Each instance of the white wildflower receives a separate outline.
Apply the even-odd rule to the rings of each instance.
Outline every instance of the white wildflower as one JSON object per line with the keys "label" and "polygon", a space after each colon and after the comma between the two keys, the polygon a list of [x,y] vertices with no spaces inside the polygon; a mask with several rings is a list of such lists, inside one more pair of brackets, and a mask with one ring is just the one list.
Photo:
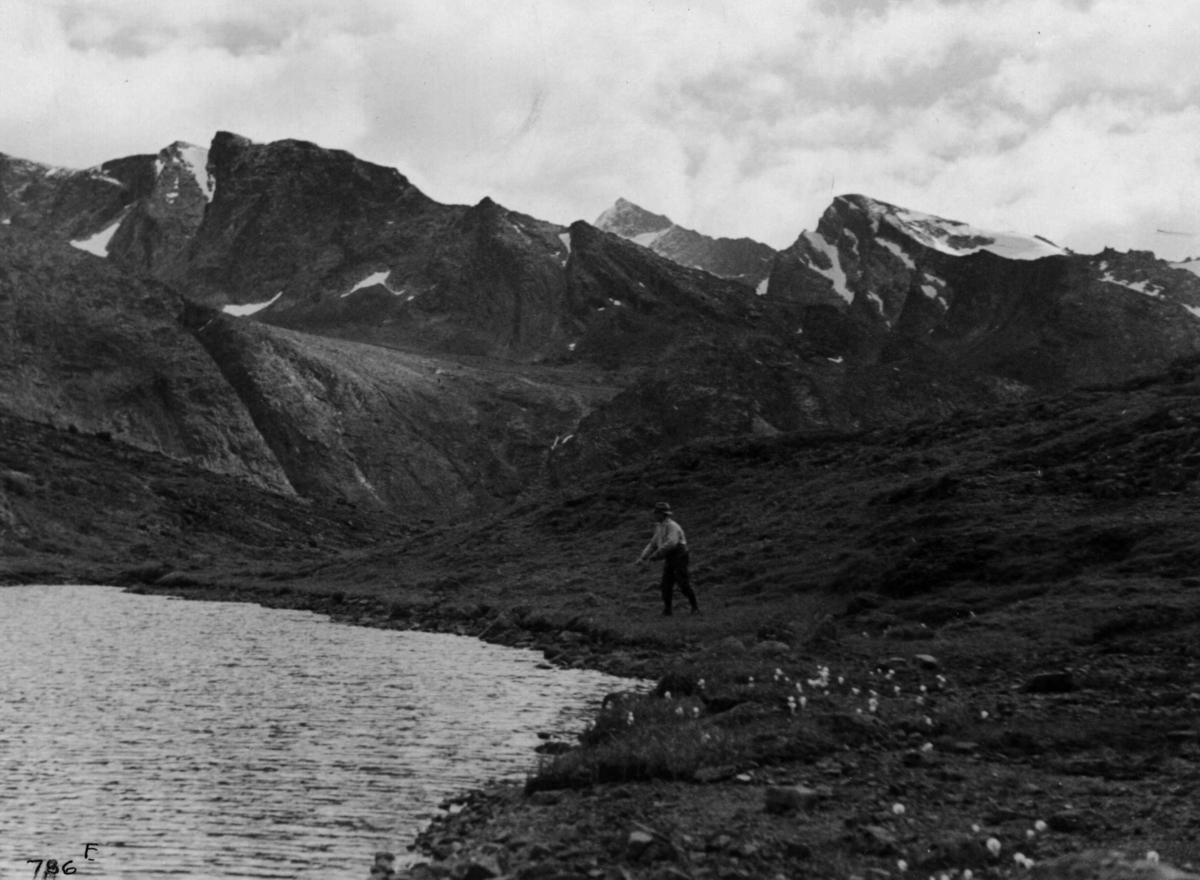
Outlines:
{"label": "white wildflower", "polygon": [[1039,832],[1043,832],[1047,830],[1047,824],[1045,821],[1038,819],[1034,824],[1034,829]]}
{"label": "white wildflower", "polygon": [[892,807],[893,814],[898,815],[903,815],[905,812],[905,808],[903,804],[899,803],[895,803]]}
{"label": "white wildflower", "polygon": [[1150,863],[1155,864],[1159,863],[1160,857],[1157,851],[1151,850],[1146,853],[1145,860]]}
{"label": "white wildflower", "polygon": [[987,848],[993,856],[998,856],[1001,850],[1001,843],[996,837],[990,837],[986,843]]}

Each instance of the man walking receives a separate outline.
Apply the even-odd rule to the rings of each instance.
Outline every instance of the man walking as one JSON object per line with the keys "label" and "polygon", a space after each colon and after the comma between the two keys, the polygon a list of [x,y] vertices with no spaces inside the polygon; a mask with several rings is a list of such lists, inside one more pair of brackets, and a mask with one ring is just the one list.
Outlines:
{"label": "man walking", "polygon": [[663,559],[664,565],[661,586],[664,608],[662,615],[671,616],[674,587],[677,582],[681,592],[689,600],[693,615],[700,611],[695,593],[691,587],[688,567],[689,555],[684,531],[674,520],[670,505],[664,501],[655,504],[654,513],[657,524],[652,538],[637,561],[638,566],[650,560]]}

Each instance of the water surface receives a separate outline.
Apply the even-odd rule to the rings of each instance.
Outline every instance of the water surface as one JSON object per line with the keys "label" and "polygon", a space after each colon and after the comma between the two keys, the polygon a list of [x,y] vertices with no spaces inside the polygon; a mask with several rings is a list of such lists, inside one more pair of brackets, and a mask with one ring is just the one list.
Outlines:
{"label": "water surface", "polygon": [[310,612],[273,610],[243,603],[208,603],[129,594],[105,587],[47,586],[0,588],[0,878],[33,877],[32,859],[71,860],[78,877],[247,877],[363,879],[375,850],[402,853],[443,797],[491,778],[522,778],[534,765],[538,731],[576,732],[599,696],[629,683],[595,672],[540,669],[541,655],[447,635],[386,631],[334,624]]}

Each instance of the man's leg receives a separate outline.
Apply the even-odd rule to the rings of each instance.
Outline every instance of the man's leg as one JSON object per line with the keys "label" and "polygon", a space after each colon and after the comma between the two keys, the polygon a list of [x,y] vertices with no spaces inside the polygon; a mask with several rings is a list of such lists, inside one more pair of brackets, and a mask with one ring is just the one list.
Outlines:
{"label": "man's leg", "polygon": [[697,597],[690,583],[689,562],[689,553],[685,550],[678,554],[675,560],[675,573],[681,592],[690,603],[693,612],[699,611]]}
{"label": "man's leg", "polygon": [[671,557],[667,557],[664,561],[663,571],[661,585],[661,592],[664,608],[663,615],[668,616],[672,614],[673,593],[676,576]]}

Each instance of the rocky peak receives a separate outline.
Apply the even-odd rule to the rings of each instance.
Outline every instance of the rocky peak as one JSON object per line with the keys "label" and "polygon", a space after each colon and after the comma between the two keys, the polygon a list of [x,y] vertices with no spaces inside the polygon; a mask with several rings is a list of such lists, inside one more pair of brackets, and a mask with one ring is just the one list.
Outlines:
{"label": "rocky peak", "polygon": [[669,217],[652,213],[623,198],[618,198],[614,205],[602,213],[595,222],[595,227],[603,231],[610,232],[648,247],[652,245],[654,238],[664,233],[675,225]]}
{"label": "rocky peak", "polygon": [[844,228],[857,229],[860,235],[867,230],[873,236],[905,239],[926,248],[951,256],[967,256],[982,251],[1013,260],[1032,260],[1050,256],[1062,256],[1070,253],[1042,236],[978,228],[966,223],[896,206],[861,195],[851,194],[836,197],[821,219],[817,230],[832,242]]}
{"label": "rocky peak", "polygon": [[156,171],[159,177],[168,172],[172,172],[178,176],[181,172],[189,175],[207,201],[212,200],[216,184],[215,178],[209,173],[208,166],[209,150],[183,141],[176,141],[159,152],[156,163]]}
{"label": "rocky peak", "polygon": [[643,246],[683,266],[701,269],[718,276],[757,286],[765,281],[775,253],[769,246],[749,239],[713,238],[675,224],[669,217],[652,213],[620,197],[615,204],[600,215],[595,224],[596,229],[614,234]]}

